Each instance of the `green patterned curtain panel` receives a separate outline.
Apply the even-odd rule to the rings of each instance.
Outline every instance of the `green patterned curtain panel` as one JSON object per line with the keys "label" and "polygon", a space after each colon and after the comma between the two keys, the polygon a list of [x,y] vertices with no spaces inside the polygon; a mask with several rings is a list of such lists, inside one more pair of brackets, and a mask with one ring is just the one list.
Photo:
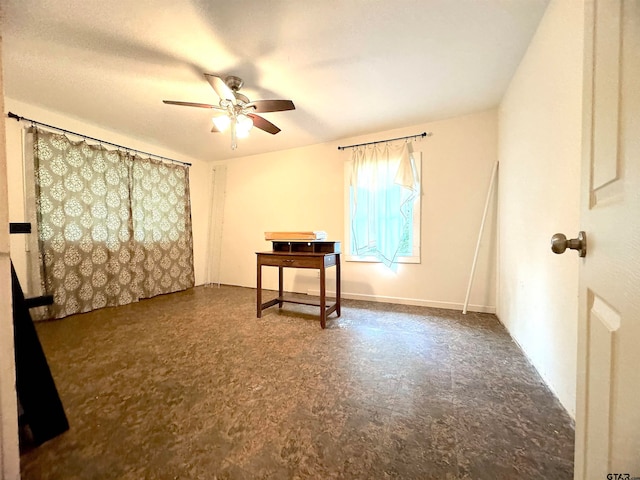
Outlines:
{"label": "green patterned curtain panel", "polygon": [[38,231],[38,262],[41,291],[54,296],[54,304],[44,317],[59,318],[108,306],[119,306],[157,295],[183,290],[194,286],[193,249],[188,171],[187,167],[139,157],[126,152],[108,150],[99,145],[90,145],[85,141],[73,142],[68,137],[32,127],[28,131],[32,136],[35,209]]}

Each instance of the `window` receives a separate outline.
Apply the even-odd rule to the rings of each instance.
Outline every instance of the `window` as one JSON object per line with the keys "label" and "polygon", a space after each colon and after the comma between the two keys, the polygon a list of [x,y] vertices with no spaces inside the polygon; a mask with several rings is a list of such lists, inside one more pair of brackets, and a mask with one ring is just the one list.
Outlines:
{"label": "window", "polygon": [[380,262],[390,267],[398,263],[420,263],[420,152],[412,152],[409,145],[393,146],[385,145],[355,149],[351,158],[345,165],[345,203],[347,208],[345,229],[346,261]]}

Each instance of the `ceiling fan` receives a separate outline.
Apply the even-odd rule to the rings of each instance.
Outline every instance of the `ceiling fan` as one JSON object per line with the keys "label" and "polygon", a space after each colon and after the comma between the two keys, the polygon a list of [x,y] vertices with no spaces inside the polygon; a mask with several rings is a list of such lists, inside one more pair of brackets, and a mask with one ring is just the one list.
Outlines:
{"label": "ceiling fan", "polygon": [[230,127],[232,139],[231,148],[235,150],[237,146],[237,137],[241,138],[246,137],[253,126],[272,134],[276,134],[281,131],[276,125],[256,114],[290,110],[294,110],[295,106],[291,100],[260,100],[250,101],[248,97],[238,91],[244,84],[243,80],[236,76],[230,75],[225,78],[216,75],[204,73],[204,75],[220,99],[219,105],[178,101],[163,100],[163,103],[168,104],[213,109],[220,114],[213,117],[213,123],[212,132],[221,132]]}

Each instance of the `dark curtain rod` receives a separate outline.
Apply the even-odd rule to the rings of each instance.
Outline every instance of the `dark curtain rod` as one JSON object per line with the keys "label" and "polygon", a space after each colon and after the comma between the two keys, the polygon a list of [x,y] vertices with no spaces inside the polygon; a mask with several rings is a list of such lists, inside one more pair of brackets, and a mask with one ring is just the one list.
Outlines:
{"label": "dark curtain rod", "polygon": [[428,132],[422,132],[424,133],[390,139],[370,142],[364,143],[345,146],[337,146],[338,150],[344,150],[344,149],[375,144],[382,143],[390,142],[398,140],[402,140],[406,139],[422,137],[431,136],[432,134],[431,132],[427,133]]}
{"label": "dark curtain rod", "polygon": [[190,167],[193,164],[180,161],[154,154],[127,147],[109,142],[61,128],[50,125],[20,116],[10,112],[6,115],[16,120],[17,121],[25,121],[59,131],[81,137],[87,140],[91,140],[99,143],[100,144],[105,144],[133,152],[165,160]]}

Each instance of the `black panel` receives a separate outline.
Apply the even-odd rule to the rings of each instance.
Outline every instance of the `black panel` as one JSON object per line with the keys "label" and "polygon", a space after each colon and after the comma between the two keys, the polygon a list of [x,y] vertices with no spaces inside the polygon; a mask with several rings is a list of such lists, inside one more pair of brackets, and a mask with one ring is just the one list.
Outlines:
{"label": "black panel", "polygon": [[10,225],[10,234],[27,234],[31,233],[31,224],[29,223],[23,223],[11,222]]}
{"label": "black panel", "polygon": [[[24,412],[21,418],[21,423],[26,423],[30,428],[34,443],[39,445],[61,434],[69,429],[68,421],[66,416],[28,308],[23,292],[12,264],[11,266],[14,332],[16,363],[16,384],[19,400]],[[50,300],[45,296],[34,299],[41,302]]]}

